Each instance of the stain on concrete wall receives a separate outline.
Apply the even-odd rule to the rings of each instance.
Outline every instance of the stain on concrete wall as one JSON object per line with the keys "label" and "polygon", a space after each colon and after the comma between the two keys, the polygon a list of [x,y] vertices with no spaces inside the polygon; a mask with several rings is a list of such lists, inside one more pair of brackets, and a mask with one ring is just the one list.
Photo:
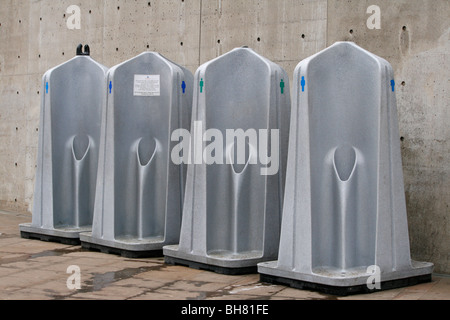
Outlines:
{"label": "stain on concrete wall", "polygon": [[[295,66],[303,59],[338,41],[353,41],[364,48],[388,60],[393,66],[396,74],[400,129],[412,255],[414,259],[434,262],[438,273],[450,273],[450,227],[448,222],[450,210],[450,119],[449,108],[450,2],[446,0],[316,0],[107,0],[72,0],[50,1],[2,0],[0,8],[0,175],[0,208],[5,209],[31,212],[33,199],[39,126],[40,101],[42,93],[41,78],[45,71],[72,58],[79,43],[90,44],[92,57],[109,68],[144,51],[157,51],[194,72],[199,65],[234,48],[246,45],[283,66],[292,78]],[[67,22],[73,14],[66,9],[73,4],[80,8],[80,29],[68,29]],[[368,20],[374,12],[367,13],[369,6],[378,6],[380,13],[380,28],[368,28]]]}

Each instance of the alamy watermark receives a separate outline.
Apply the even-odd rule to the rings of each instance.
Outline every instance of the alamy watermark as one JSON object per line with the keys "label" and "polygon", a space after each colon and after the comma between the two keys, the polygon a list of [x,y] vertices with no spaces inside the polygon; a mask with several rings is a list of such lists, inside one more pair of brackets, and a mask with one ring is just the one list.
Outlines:
{"label": "alamy watermark", "polygon": [[377,29],[381,29],[381,10],[379,6],[375,5],[370,5],[367,9],[366,13],[371,15],[368,19],[366,24],[368,29],[372,29],[370,30]]}
{"label": "alamy watermark", "polygon": [[225,164],[230,165],[255,165],[260,164],[265,167],[261,167],[260,174],[266,176],[278,174],[280,163],[280,135],[278,129],[262,129],[258,130],[249,128],[246,132],[242,129],[231,129],[225,130],[225,138],[222,131],[217,129],[213,129],[203,130],[203,123],[195,120],[192,135],[187,129],[178,129],[173,132],[171,136],[171,142],[180,142],[172,149],[171,156],[172,162],[177,165],[188,164],[193,164],[198,165],[203,164],[210,165],[217,164],[221,165]]}
{"label": "alamy watermark", "polygon": [[70,15],[67,20],[66,23],[68,29],[71,30],[80,30],[81,28],[81,10],[79,6],[75,5],[71,5],[66,9],[66,13]]}
{"label": "alamy watermark", "polygon": [[380,290],[381,288],[381,270],[379,266],[374,265],[368,267],[366,272],[371,275],[368,278],[366,283],[369,290]]}
{"label": "alamy watermark", "polygon": [[81,288],[81,270],[79,266],[75,265],[70,265],[67,269],[66,273],[71,274],[67,279],[66,284],[68,289],[71,290],[80,290]]}
{"label": "alamy watermark", "polygon": [[[79,6],[75,5],[71,5],[66,9],[66,13],[69,14],[68,18],[66,22],[67,28],[71,30],[81,30],[81,10]],[[375,5],[370,5],[367,9],[366,13],[371,15],[368,19],[366,24],[368,29],[381,29],[381,10],[379,6]]]}

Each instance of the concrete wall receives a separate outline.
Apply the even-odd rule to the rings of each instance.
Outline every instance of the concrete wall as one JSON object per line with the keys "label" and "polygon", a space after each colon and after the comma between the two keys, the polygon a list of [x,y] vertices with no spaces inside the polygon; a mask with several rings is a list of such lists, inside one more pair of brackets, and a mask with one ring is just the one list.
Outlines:
{"label": "concrete wall", "polygon": [[[73,57],[78,43],[90,44],[92,57],[109,68],[146,50],[157,51],[194,72],[199,65],[236,47],[246,45],[283,66],[292,77],[294,68],[298,62],[337,41],[349,40],[390,61],[395,70],[398,87],[397,93],[412,254],[414,259],[435,262],[437,273],[450,273],[450,216],[450,114],[449,110],[450,0],[440,0],[211,0],[0,0],[0,209],[31,212],[38,140],[41,87],[41,77],[46,70]],[[66,23],[72,14],[65,11],[72,4],[81,8],[81,30],[69,30]],[[366,22],[372,14],[366,11],[370,5],[377,5],[381,11],[381,29],[369,29]]]}

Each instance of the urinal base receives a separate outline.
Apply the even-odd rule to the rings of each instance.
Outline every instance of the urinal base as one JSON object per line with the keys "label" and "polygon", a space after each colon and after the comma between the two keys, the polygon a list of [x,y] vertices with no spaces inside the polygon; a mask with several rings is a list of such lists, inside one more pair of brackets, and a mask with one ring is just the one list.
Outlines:
{"label": "urinal base", "polygon": [[66,238],[54,236],[43,234],[33,233],[29,232],[21,231],[21,237],[25,239],[36,240],[42,241],[45,242],[53,242],[62,244],[67,245],[72,245],[76,246],[81,244],[79,239],[71,238]]}
{"label": "urinal base", "polygon": [[204,263],[197,262],[173,257],[165,256],[165,263],[169,265],[175,265],[187,267],[194,269],[201,270],[209,271],[220,274],[227,275],[241,275],[252,274],[257,273],[257,266],[252,266],[236,268],[231,268],[219,266],[211,265]]}
{"label": "urinal base", "polygon": [[163,253],[167,264],[187,266],[195,269],[199,269],[227,275],[234,275],[257,274],[258,263],[260,263],[269,260],[274,257],[267,257],[260,251],[250,251],[237,253],[226,250],[221,250],[209,251],[209,253],[203,253],[190,252],[180,249],[179,245],[163,246]]}
{"label": "urinal base", "polygon": [[158,237],[145,239],[129,238],[119,238],[111,240],[95,237],[94,237],[91,232],[80,233],[81,246],[86,249],[90,250],[99,251],[103,253],[118,255],[127,258],[137,259],[140,258],[150,258],[163,257],[163,252],[162,247],[165,245],[163,237]]}
{"label": "urinal base", "polygon": [[118,255],[122,257],[132,259],[149,258],[153,258],[162,257],[163,253],[162,249],[160,250],[136,251],[112,247],[81,241],[82,248],[93,251],[97,251],[103,253],[115,255]]}
{"label": "urinal base", "polygon": [[80,241],[79,234],[82,232],[86,232],[90,228],[70,229],[72,228],[64,229],[46,229],[34,227],[29,223],[19,225],[19,228],[21,237],[25,239],[38,240],[46,242],[53,242],[60,243],[66,245],[80,245]]}
{"label": "urinal base", "polygon": [[430,274],[401,279],[386,281],[380,283],[380,289],[369,289],[367,285],[358,285],[346,287],[333,286],[317,283],[315,283],[299,280],[264,274],[260,274],[260,281],[265,283],[283,285],[296,289],[305,290],[317,291],[325,294],[339,296],[346,296],[358,294],[367,294],[382,291],[389,290],[417,285],[423,283],[427,283],[432,281],[432,275]]}

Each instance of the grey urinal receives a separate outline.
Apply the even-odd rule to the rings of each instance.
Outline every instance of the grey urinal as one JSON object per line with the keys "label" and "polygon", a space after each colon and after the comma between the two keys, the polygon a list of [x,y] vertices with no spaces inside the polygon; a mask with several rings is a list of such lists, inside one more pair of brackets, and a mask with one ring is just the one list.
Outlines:
{"label": "grey urinal", "polygon": [[98,184],[92,231],[80,234],[82,247],[130,257],[162,256],[162,245],[178,243],[181,223],[182,207],[186,166],[175,164],[171,159],[171,135],[174,130],[181,128],[188,128],[191,114],[193,76],[191,72],[154,52],[145,52],[110,69],[107,76],[108,92],[103,121],[100,149]]}
{"label": "grey urinal", "polygon": [[79,244],[79,233],[91,229],[94,204],[101,123],[101,113],[106,89],[105,78],[107,68],[96,62],[89,55],[89,48],[86,44],[84,54],[80,45],[77,49],[77,56],[70,60],[46,72],[43,78],[43,91],[41,103],[41,110],[37,168],[33,208],[32,213],[32,223],[19,225],[21,236],[25,238],[34,238],[47,241],[56,241],[69,244]]}
{"label": "grey urinal", "polygon": [[388,62],[350,42],[339,42],[300,63],[295,70],[294,81],[294,93],[286,188],[279,255],[278,260],[259,264],[258,269],[262,281],[287,284],[297,288],[315,289],[334,294],[347,294],[392,288],[431,280],[433,264],[411,261],[399,135],[393,70]]}
{"label": "grey urinal", "polygon": [[[258,262],[271,260],[277,257],[281,217],[282,201],[287,155],[290,109],[289,78],[282,68],[251,50],[245,47],[236,49],[201,66],[195,74],[192,131],[193,143],[187,181],[180,244],[163,248],[166,263],[183,265],[228,274],[254,273]],[[248,133],[247,139],[234,139],[232,133]],[[264,155],[273,155],[273,160],[264,159]],[[215,161],[207,161],[210,155]]]}

